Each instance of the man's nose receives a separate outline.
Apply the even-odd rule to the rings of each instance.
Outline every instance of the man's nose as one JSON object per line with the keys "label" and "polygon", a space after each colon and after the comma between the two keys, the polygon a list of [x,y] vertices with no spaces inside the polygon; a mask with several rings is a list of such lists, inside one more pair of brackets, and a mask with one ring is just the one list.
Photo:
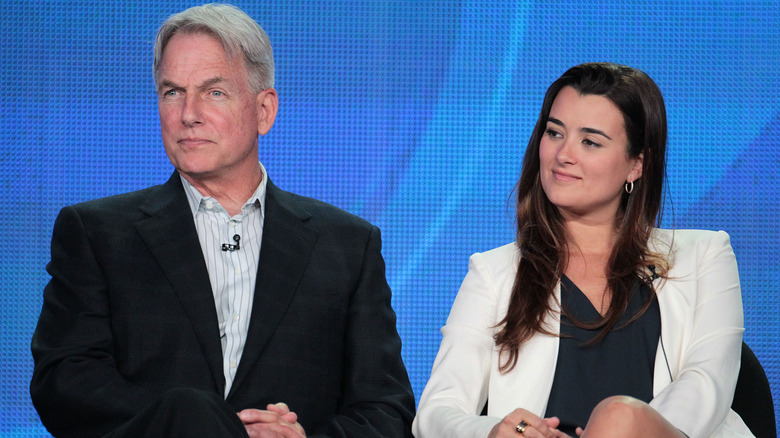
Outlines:
{"label": "man's nose", "polygon": [[202,124],[202,103],[197,96],[186,96],[182,103],[181,120],[184,125],[191,126]]}

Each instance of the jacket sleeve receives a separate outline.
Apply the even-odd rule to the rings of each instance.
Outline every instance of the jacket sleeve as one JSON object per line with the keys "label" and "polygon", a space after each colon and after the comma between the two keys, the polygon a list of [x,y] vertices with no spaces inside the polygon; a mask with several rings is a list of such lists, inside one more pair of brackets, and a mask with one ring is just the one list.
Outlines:
{"label": "jacket sleeve", "polygon": [[381,239],[379,229],[372,226],[364,254],[360,277],[349,302],[342,389],[337,411],[325,425],[318,430],[307,432],[309,437],[377,438],[390,437],[408,437],[411,433],[411,423],[414,416],[414,397],[411,386],[401,355],[401,341],[396,328],[396,317],[391,305],[391,293],[385,275],[385,265],[381,253]]}
{"label": "jacket sleeve", "polygon": [[[722,232],[703,232],[707,238],[701,238],[701,232],[695,232],[698,237],[690,239],[679,234],[681,245],[675,252],[670,277],[660,293],[684,294],[679,303],[686,302],[665,316],[674,319],[661,322],[669,327],[680,327],[678,331],[669,335],[683,338],[668,343],[661,352],[674,361],[667,359],[673,381],[656,395],[650,404],[675,426],[691,437],[730,436],[751,436],[737,416],[736,421],[738,429],[730,430],[729,424],[735,415],[730,409],[739,370],[743,327],[743,316],[740,283],[736,259],[727,234]],[[691,267],[682,271],[674,269],[675,264]],[[681,306],[691,310],[682,312]],[[749,435],[742,435],[741,429]]]}
{"label": "jacket sleeve", "polygon": [[116,369],[112,344],[112,335],[107,288],[100,265],[93,252],[89,235],[75,207],[65,207],[55,221],[51,250],[51,260],[46,269],[52,278],[44,290],[42,311],[32,340],[34,368],[30,389],[33,402],[45,426],[54,436],[77,437],[100,436],[127,420],[150,402],[152,395],[140,387],[127,382]]}
{"label": "jacket sleeve", "polygon": [[499,297],[493,284],[493,277],[481,254],[474,254],[469,261],[469,270],[456,297],[446,324],[442,329],[442,342],[433,366],[430,378],[422,395],[413,427],[413,433],[417,438],[452,437],[486,437],[490,431],[502,419],[479,415],[488,398],[488,385],[494,346],[493,334]]}

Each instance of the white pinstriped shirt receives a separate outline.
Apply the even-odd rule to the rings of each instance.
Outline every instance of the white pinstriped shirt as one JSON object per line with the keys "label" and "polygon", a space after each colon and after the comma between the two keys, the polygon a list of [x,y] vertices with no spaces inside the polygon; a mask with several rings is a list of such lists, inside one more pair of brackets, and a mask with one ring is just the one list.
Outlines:
{"label": "white pinstriped shirt", "polygon": [[[192,211],[196,229],[206,263],[216,307],[223,354],[223,369],[226,382],[224,397],[228,396],[245,344],[251,315],[262,236],[267,178],[267,174],[261,162],[263,178],[254,193],[247,201],[239,214],[230,217],[226,210],[213,197],[205,197],[186,180],[181,178]],[[235,244],[233,236],[240,235],[240,249],[226,252],[221,249],[224,243]]]}

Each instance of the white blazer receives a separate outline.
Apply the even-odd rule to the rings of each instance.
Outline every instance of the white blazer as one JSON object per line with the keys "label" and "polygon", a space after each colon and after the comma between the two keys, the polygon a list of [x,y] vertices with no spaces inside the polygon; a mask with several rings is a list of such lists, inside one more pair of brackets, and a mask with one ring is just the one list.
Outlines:
{"label": "white blazer", "polygon": [[[739,369],[743,327],[742,301],[736,259],[726,232],[655,229],[651,235],[649,246],[652,251],[666,255],[671,265],[667,280],[655,279],[654,286],[658,297],[662,326],[655,363],[652,406],[674,425],[692,438],[713,437],[753,437],[739,416],[730,409]],[[506,313],[519,260],[519,248],[513,243],[470,257],[468,272],[458,293],[445,326],[441,330],[443,338],[430,378],[422,395],[413,425],[413,433],[418,438],[447,437],[486,437],[494,425],[516,408],[523,408],[540,416],[544,415],[553,381],[559,343],[558,336],[536,334],[522,345],[516,367],[505,375],[498,371],[499,357],[493,336]],[[545,323],[552,333],[559,333],[559,318],[557,313],[546,318]],[[561,288],[557,285],[553,309],[557,310]],[[488,397],[488,416],[479,416]]]}

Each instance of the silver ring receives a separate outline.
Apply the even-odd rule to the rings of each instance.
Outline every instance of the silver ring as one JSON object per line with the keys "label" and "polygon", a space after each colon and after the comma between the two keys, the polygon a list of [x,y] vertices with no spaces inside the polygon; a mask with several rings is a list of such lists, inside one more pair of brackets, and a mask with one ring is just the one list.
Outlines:
{"label": "silver ring", "polygon": [[526,429],[528,425],[524,420],[521,420],[519,424],[516,427],[516,431],[520,434],[522,435]]}

